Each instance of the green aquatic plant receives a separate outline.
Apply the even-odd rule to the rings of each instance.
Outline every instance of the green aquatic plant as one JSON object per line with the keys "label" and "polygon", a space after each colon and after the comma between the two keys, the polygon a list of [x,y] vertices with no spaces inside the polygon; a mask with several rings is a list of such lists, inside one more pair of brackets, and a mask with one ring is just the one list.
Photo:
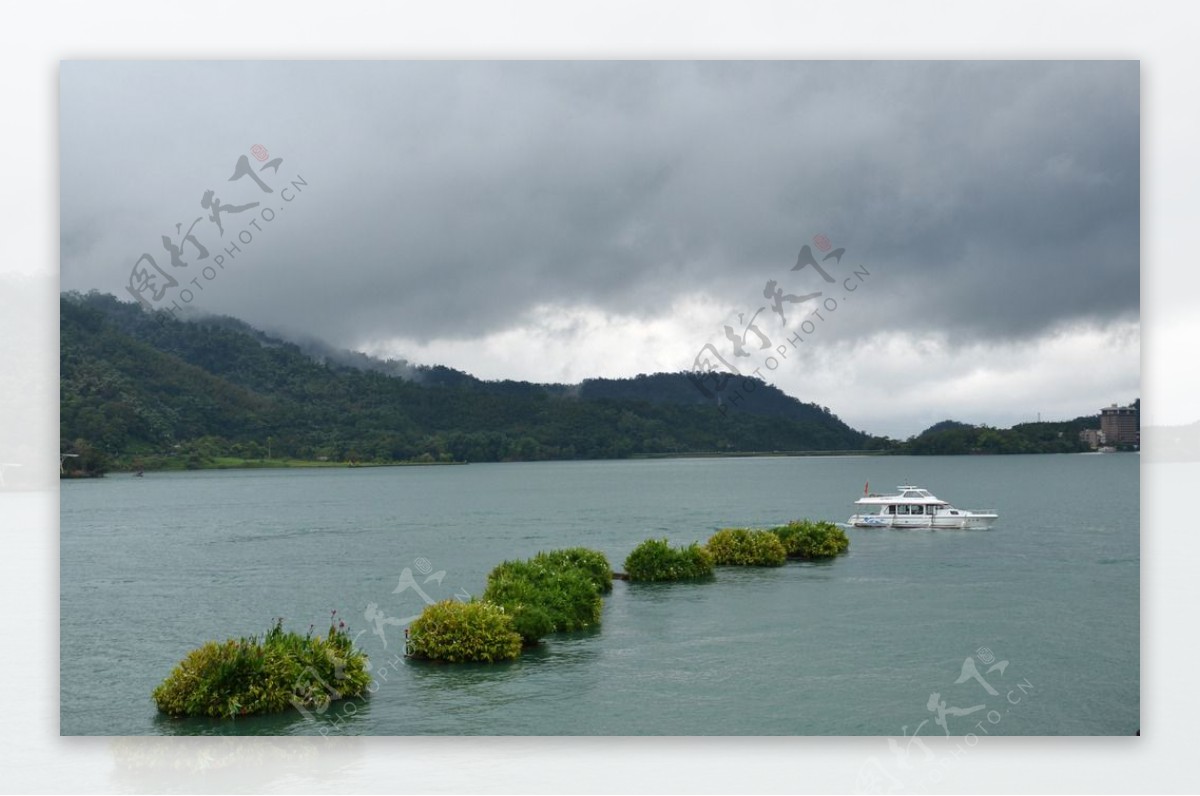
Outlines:
{"label": "green aquatic plant", "polygon": [[[513,620],[513,626],[526,644],[534,644],[550,633],[584,629],[598,624],[601,618],[603,583],[611,587],[611,569],[602,577],[598,571],[598,561],[591,552],[578,549],[540,553],[527,561],[506,561],[494,568],[488,576],[483,599],[503,607]],[[597,553],[607,569],[607,559]]]}
{"label": "green aquatic plant", "polygon": [[409,629],[407,654],[414,658],[448,662],[497,662],[515,659],[521,654],[522,636],[514,630],[513,618],[501,606],[485,601],[460,602],[450,599],[426,607]]}
{"label": "green aquatic plant", "polygon": [[727,528],[718,531],[706,542],[706,547],[717,566],[733,565],[740,566],[781,566],[786,562],[787,554],[784,546],[777,535],[769,531],[740,528]]}
{"label": "green aquatic plant", "polygon": [[612,569],[607,557],[599,551],[581,547],[577,547],[537,553],[533,560],[558,568],[576,568],[585,572],[603,594],[612,591]]}
{"label": "green aquatic plant", "polygon": [[695,542],[686,547],[672,548],[666,539],[648,539],[640,544],[627,556],[624,566],[631,581],[656,582],[690,580],[712,577],[714,570],[714,562],[709,552]]}
{"label": "green aquatic plant", "polygon": [[365,652],[355,648],[344,623],[333,613],[328,635],[322,636],[305,635],[283,630],[281,618],[262,637],[252,636],[218,642],[211,641],[189,652],[151,695],[159,710],[172,716],[202,716],[226,718],[283,711],[291,707],[324,709],[331,701],[363,695],[371,681]]}
{"label": "green aquatic plant", "polygon": [[846,552],[850,542],[844,530],[831,521],[792,520],[786,525],[773,528],[772,531],[783,544],[789,558],[812,559],[831,558]]}

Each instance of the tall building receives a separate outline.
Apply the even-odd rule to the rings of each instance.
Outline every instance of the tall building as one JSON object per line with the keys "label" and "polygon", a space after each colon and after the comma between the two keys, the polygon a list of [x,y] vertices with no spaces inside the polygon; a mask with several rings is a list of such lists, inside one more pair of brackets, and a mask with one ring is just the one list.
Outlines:
{"label": "tall building", "polygon": [[1108,444],[1113,445],[1127,444],[1132,445],[1140,445],[1140,430],[1139,409],[1136,405],[1119,406],[1115,403],[1101,410],[1101,429]]}

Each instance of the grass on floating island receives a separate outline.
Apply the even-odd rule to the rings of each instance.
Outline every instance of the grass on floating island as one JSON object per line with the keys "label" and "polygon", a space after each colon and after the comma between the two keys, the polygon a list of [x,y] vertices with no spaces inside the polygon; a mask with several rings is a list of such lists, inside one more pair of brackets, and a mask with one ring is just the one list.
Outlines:
{"label": "grass on floating island", "polygon": [[773,528],[772,532],[780,539],[789,557],[809,560],[831,558],[846,552],[850,542],[844,530],[831,521],[793,520],[786,525]]}
{"label": "grass on floating island", "polygon": [[728,528],[717,531],[705,545],[717,566],[781,566],[786,562],[787,556],[786,549],[778,536],[770,531],[739,528]]}
{"label": "grass on floating island", "polygon": [[188,653],[151,695],[159,710],[172,716],[202,716],[226,718],[284,711],[290,707],[323,709],[333,700],[362,696],[371,680],[366,668],[367,654],[355,648],[343,622],[332,622],[326,636],[305,635],[283,630],[282,619],[278,619],[262,637],[252,636],[218,642],[211,641]]}
{"label": "grass on floating island", "polygon": [[707,550],[696,543],[683,547],[672,548],[666,539],[648,539],[637,546],[625,560],[625,569],[631,581],[652,582],[664,582],[710,578],[714,572],[714,559]]}
{"label": "grass on floating island", "polygon": [[600,552],[584,548],[570,548],[539,553],[526,561],[504,561],[489,573],[483,599],[466,603],[448,601],[427,607],[409,630],[409,654],[412,658],[448,662],[495,662],[517,658],[523,646],[532,646],[549,634],[593,627],[601,621],[602,595],[612,590],[612,572],[607,558]]}

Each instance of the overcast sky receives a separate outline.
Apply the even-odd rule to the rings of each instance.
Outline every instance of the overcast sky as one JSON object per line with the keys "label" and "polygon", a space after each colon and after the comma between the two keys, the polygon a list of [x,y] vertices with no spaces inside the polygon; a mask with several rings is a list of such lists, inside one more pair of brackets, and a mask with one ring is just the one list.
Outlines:
{"label": "overcast sky", "polygon": [[[558,381],[690,368],[706,344],[744,373],[754,370],[799,399],[826,405],[858,429],[904,438],[945,417],[994,424],[1072,417],[1139,396],[1139,70],[1136,62],[668,62],[116,63],[67,62],[61,69],[61,288],[98,289],[128,299],[131,271],[145,252],[176,282],[160,301],[236,316],[275,332],[425,364],[446,364],[484,377]],[[209,190],[222,208],[220,233],[202,201]],[[811,265],[792,270],[806,244],[832,282]],[[724,326],[745,337],[746,357],[737,357]],[[770,280],[783,295],[781,318],[764,289]],[[178,267],[162,244],[164,234],[180,247]],[[254,173],[231,179],[241,157]]]}

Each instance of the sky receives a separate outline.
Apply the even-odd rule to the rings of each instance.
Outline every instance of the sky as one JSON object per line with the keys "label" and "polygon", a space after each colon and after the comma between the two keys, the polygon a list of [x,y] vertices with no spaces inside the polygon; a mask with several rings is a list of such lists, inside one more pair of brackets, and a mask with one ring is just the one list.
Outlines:
{"label": "sky", "polygon": [[901,439],[945,418],[995,425],[1073,417],[1140,397],[1140,75],[1137,61],[881,62],[67,62],[60,69],[61,289],[110,292],[132,301],[131,284],[149,306],[233,315],[272,332],[418,363],[448,365],[483,377],[565,382],[689,369],[704,361],[759,376],[799,399],[826,406],[856,428]]}

